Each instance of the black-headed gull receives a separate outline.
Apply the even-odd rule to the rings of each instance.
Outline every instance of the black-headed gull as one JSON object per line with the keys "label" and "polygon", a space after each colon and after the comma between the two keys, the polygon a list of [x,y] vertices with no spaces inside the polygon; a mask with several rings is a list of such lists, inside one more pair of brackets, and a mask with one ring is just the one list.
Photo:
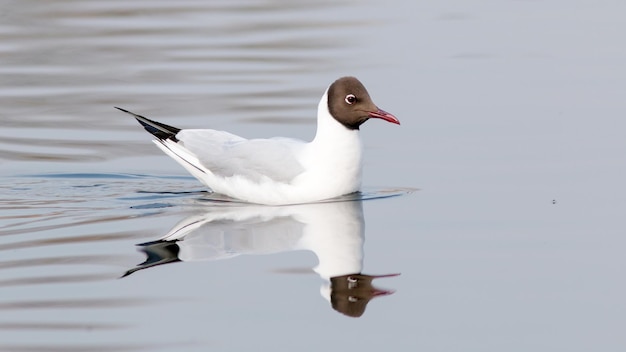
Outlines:
{"label": "black-headed gull", "polygon": [[343,77],[331,84],[322,97],[318,106],[316,135],[311,142],[279,137],[267,139],[246,139],[228,132],[209,129],[180,129],[151,120],[123,109],[117,108],[134,116],[145,129],[157,138],[153,141],[158,147],[188,170],[194,176],[214,191],[247,202],[274,205],[306,203],[327,199],[355,192],[360,189],[362,169],[362,146],[359,134],[359,127],[370,118],[379,118],[399,125],[399,121],[395,116],[380,109],[374,104],[362,83],[354,77]]}
{"label": "black-headed gull", "polygon": [[168,233],[156,241],[140,244],[140,250],[146,254],[146,261],[127,271],[124,276],[146,269],[165,264],[180,262],[213,261],[228,259],[242,255],[260,255],[307,250],[314,253],[320,263],[312,269],[324,280],[319,293],[331,303],[334,309],[350,316],[357,317],[363,314],[368,303],[372,298],[392,294],[393,290],[380,289],[372,285],[372,279],[394,276],[399,274],[377,275],[362,274],[364,256],[365,224],[361,200],[353,201],[304,204],[275,207],[247,204],[209,204],[198,212],[194,212],[174,226]]}

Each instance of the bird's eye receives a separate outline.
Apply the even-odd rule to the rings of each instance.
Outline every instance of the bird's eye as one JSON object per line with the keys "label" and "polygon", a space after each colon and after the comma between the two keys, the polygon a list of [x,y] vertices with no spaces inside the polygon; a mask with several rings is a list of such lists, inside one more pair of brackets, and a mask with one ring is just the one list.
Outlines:
{"label": "bird's eye", "polygon": [[357,99],[355,95],[351,94],[348,94],[345,98],[345,102],[350,105],[356,102]]}

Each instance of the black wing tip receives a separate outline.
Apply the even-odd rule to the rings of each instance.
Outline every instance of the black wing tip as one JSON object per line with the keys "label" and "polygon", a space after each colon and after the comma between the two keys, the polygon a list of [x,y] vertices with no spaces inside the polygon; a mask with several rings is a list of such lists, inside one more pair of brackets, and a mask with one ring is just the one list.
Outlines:
{"label": "black wing tip", "polygon": [[143,116],[134,113],[125,109],[115,106],[114,108],[131,115],[144,127],[144,129],[160,140],[170,139],[175,142],[179,142],[175,135],[182,130],[181,129],[151,120]]}

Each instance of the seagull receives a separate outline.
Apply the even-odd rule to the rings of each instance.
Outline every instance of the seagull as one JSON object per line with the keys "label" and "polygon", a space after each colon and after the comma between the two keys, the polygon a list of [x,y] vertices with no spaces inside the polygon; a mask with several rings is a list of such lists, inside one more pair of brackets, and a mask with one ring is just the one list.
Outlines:
{"label": "seagull", "polygon": [[374,279],[396,276],[400,273],[381,275],[369,275],[362,273],[364,257],[365,227],[362,199],[352,201],[315,203],[280,206],[269,206],[250,204],[213,203],[193,211],[158,240],[139,244],[138,249],[146,255],[146,261],[126,271],[122,278],[139,271],[171,263],[226,260],[242,255],[265,255],[305,250],[313,252],[319,263],[312,269],[323,281],[319,292],[336,311],[351,317],[358,317],[362,315],[371,299],[392,294],[394,290],[380,289],[373,285]]}
{"label": "seagull", "polygon": [[341,77],[327,88],[318,105],[316,136],[311,142],[282,137],[263,139],[247,139],[227,132],[210,129],[180,129],[155,121],[121,108],[116,108],[134,116],[145,129],[155,137],[154,143],[164,152],[175,160],[200,181],[216,193],[249,203],[272,205],[281,205],[307,203],[330,199],[359,191],[361,185],[362,165],[362,145],[359,133],[360,126],[370,118],[381,119],[394,124],[401,124],[395,116],[377,107],[373,102],[363,84],[356,77]]}

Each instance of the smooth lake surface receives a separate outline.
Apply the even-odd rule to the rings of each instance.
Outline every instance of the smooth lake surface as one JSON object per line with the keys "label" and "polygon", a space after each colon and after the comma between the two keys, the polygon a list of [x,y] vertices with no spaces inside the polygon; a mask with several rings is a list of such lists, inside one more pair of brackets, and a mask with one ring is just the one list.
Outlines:
{"label": "smooth lake surface", "polygon": [[[0,351],[626,351],[626,255],[626,87],[625,4],[618,1],[329,1],[0,1]],[[307,140],[314,136],[316,106],[327,85],[344,74],[361,78],[377,105],[400,118],[401,127],[371,120],[362,127],[365,148],[364,195],[338,202],[282,207],[265,207],[226,202],[212,195],[150,142],[150,136],[132,119],[112,107],[119,106],[177,127],[224,129],[248,137],[288,136]]]}

